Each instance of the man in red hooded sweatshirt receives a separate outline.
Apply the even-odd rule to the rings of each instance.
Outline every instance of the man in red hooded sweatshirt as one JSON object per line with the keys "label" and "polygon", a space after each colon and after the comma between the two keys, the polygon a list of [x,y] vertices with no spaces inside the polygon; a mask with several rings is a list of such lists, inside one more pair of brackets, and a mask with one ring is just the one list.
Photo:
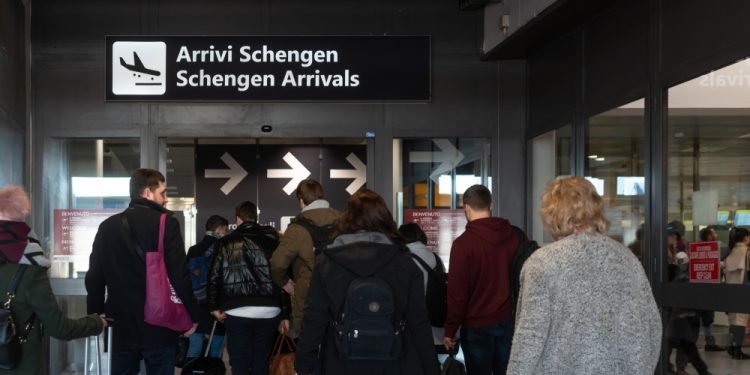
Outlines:
{"label": "man in red hooded sweatshirt", "polygon": [[492,204],[490,191],[483,185],[474,185],[467,189],[463,196],[464,209],[468,222],[465,232],[453,242],[450,257],[450,271],[448,279],[448,306],[444,342],[447,349],[452,349],[456,343],[456,332],[461,328],[460,336],[468,374],[475,375],[505,374],[510,353],[513,331],[513,323],[511,317],[509,270],[512,257],[519,245],[517,237],[509,221],[503,218],[491,217]]}

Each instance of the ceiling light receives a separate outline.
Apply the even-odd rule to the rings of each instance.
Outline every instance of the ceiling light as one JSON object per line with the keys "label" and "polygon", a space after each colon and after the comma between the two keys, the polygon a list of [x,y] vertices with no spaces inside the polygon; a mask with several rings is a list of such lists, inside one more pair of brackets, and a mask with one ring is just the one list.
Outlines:
{"label": "ceiling light", "polygon": [[598,157],[594,159],[597,161],[605,161],[605,158],[603,157]]}
{"label": "ceiling light", "polygon": [[589,155],[588,158],[591,159],[595,159],[599,156],[597,155]]}
{"label": "ceiling light", "polygon": [[750,133],[745,134],[738,137],[740,138],[750,138]]}

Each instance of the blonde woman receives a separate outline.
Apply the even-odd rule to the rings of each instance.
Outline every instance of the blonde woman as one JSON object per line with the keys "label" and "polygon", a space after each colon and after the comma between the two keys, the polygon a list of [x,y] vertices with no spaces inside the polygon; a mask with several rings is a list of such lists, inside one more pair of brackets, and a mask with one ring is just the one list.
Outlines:
{"label": "blonde woman", "polygon": [[[747,284],[748,258],[748,250],[750,243],[750,231],[743,228],[734,228],[730,236],[730,242],[729,244],[731,251],[723,263],[727,284]],[[750,358],[746,353],[742,352],[741,348],[745,337],[745,329],[750,319],[750,314],[731,312],[729,318],[731,343],[727,350],[732,359],[745,360]]]}
{"label": "blonde woman", "polygon": [[549,183],[542,199],[541,216],[546,229],[556,241],[536,251],[525,263],[521,277],[521,293],[508,374],[606,374],[610,375],[625,374],[653,375],[659,355],[662,329],[660,316],[641,264],[629,249],[605,235],[609,224],[604,217],[602,200],[591,183],[580,177],[561,177]]}

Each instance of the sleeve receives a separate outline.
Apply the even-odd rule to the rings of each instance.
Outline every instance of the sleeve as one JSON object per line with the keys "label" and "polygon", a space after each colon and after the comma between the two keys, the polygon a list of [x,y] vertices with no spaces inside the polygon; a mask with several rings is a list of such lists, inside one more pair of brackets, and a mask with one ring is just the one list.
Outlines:
{"label": "sleeve", "polygon": [[292,263],[297,257],[304,229],[297,225],[291,224],[281,237],[280,244],[273,253],[271,260],[271,275],[274,283],[280,287],[283,287],[289,279],[289,268]]}
{"label": "sleeve", "polygon": [[406,327],[412,335],[415,344],[415,348],[424,374],[439,374],[440,370],[435,360],[436,356],[432,333],[432,328],[428,318],[428,312],[425,304],[424,293],[424,289],[423,272],[416,268],[409,287],[406,315]]}
{"label": "sleeve", "polygon": [[207,287],[207,303],[210,311],[214,311],[220,308],[220,292],[223,285],[223,274],[224,250],[225,242],[220,241],[215,244],[214,252],[210,262],[208,274]]}
{"label": "sleeve", "polygon": [[165,264],[170,282],[176,293],[186,308],[193,322],[198,322],[199,318],[199,314],[192,290],[190,274],[188,266],[182,237],[178,221],[174,217],[168,216],[165,224],[164,255]]}
{"label": "sleeve", "polygon": [[527,260],[522,269],[521,278],[521,291],[519,299],[519,307],[508,369],[508,373],[523,375],[536,373],[537,364],[539,363],[542,351],[549,334],[552,305],[548,288],[546,284],[543,266],[540,261],[532,257]]}
{"label": "sleeve", "polygon": [[24,288],[26,294],[25,298],[29,301],[32,311],[36,313],[39,320],[44,326],[45,331],[51,336],[63,340],[69,340],[82,337],[97,335],[102,332],[103,327],[102,323],[97,314],[91,314],[85,317],[77,319],[70,319],[66,317],[59,307],[56,299],[52,291],[49,280],[46,274],[46,269],[39,267],[29,267],[24,278],[30,278],[28,286]]}
{"label": "sleeve", "polygon": [[106,280],[104,276],[105,272],[101,268],[101,254],[103,250],[102,226],[100,225],[99,229],[95,237],[89,259],[89,269],[86,273],[85,278],[85,285],[87,292],[87,311],[89,314],[96,313],[104,313]]}
{"label": "sleeve", "polygon": [[470,261],[467,254],[463,252],[460,245],[460,241],[455,241],[451,249],[450,265],[448,279],[447,313],[445,327],[445,337],[455,338],[459,327],[465,316],[467,304],[470,294],[468,277],[472,271]]}
{"label": "sleeve", "polygon": [[324,336],[331,317],[329,305],[330,298],[326,295],[321,275],[321,269],[326,268],[325,260],[321,259],[313,271],[310,289],[307,297],[305,301],[304,316],[302,324],[302,333],[298,344],[295,365],[295,369],[298,374],[311,374],[314,366],[317,360],[318,345],[324,341]]}

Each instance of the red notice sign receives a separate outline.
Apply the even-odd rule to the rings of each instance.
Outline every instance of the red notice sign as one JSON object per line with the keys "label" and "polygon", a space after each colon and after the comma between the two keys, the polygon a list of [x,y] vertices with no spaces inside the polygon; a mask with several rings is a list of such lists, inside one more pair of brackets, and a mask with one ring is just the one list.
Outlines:
{"label": "red notice sign", "polygon": [[719,242],[697,242],[689,244],[689,274],[690,282],[699,283],[720,283],[720,249]]}
{"label": "red notice sign", "polygon": [[122,209],[54,209],[54,245],[53,260],[64,262],[72,262],[79,258],[86,259],[91,252],[93,241],[98,229],[100,223],[109,217],[122,211]]}
{"label": "red notice sign", "polygon": [[[458,236],[464,232],[467,221],[463,209],[406,209],[404,212],[404,223],[408,223],[413,222],[418,224],[425,233],[428,240],[427,247],[434,251],[445,260],[447,260],[450,253],[452,243]],[[449,266],[446,261],[446,267]]]}

